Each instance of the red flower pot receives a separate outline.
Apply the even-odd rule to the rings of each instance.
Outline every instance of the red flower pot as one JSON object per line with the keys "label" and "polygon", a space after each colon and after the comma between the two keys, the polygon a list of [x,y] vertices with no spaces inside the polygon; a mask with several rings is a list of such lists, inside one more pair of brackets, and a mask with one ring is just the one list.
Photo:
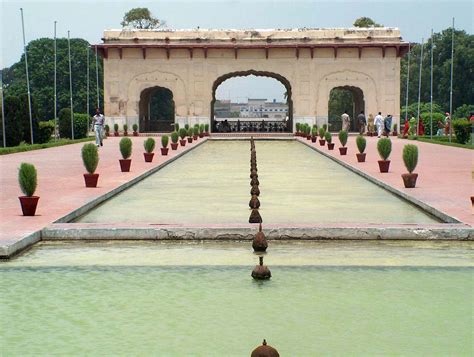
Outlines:
{"label": "red flower pot", "polygon": [[109,137],[110,135],[110,133],[108,132],[106,132],[106,136]]}
{"label": "red flower pot", "polygon": [[306,138],[307,140],[311,140],[311,135],[307,135]]}
{"label": "red flower pot", "polygon": [[347,153],[347,147],[339,147],[340,155],[346,155]]}
{"label": "red flower pot", "polygon": [[131,163],[131,159],[121,159],[119,160],[120,164],[121,170],[123,172],[129,172],[130,170]]}
{"label": "red flower pot", "polygon": [[401,175],[404,183],[405,188],[415,188],[418,175],[419,174],[413,173],[406,173]]}
{"label": "red flower pot", "polygon": [[177,150],[178,146],[178,143],[172,143],[170,144],[171,146],[172,151],[173,150]]}
{"label": "red flower pot", "polygon": [[118,132],[114,132],[114,136],[117,137],[119,136],[119,133]]}
{"label": "red flower pot", "polygon": [[85,182],[85,186],[88,187],[97,187],[98,180],[99,176],[99,174],[92,174],[87,173],[83,174]]}
{"label": "red flower pot", "polygon": [[356,153],[357,158],[358,162],[365,162],[366,154],[367,153]]}
{"label": "red flower pot", "polygon": [[209,132],[205,132],[205,136],[210,136],[210,133]]}
{"label": "red flower pot", "polygon": [[325,146],[325,140],[323,139],[319,139],[319,142],[320,146]]}
{"label": "red flower pot", "polygon": [[398,136],[398,132],[396,131],[395,130],[392,134],[392,136]]}
{"label": "red flower pot", "polygon": [[204,134],[205,133],[199,133],[199,138],[203,138]]}
{"label": "red flower pot", "polygon": [[34,216],[37,208],[38,201],[40,197],[36,196],[20,196],[19,198],[22,210],[24,216]]}
{"label": "red flower pot", "polygon": [[329,150],[333,150],[335,145],[334,143],[327,143],[328,149]]}
{"label": "red flower pot", "polygon": [[186,140],[184,139],[182,139],[179,141],[181,146],[185,146],[186,144]]}
{"label": "red flower pot", "polygon": [[199,136],[197,135],[193,135],[193,140],[196,141],[198,140]]}
{"label": "red flower pot", "polygon": [[391,160],[378,160],[379,168],[381,173],[387,173],[389,171],[390,161]]}
{"label": "red flower pot", "polygon": [[151,162],[153,161],[154,153],[149,153],[145,152],[144,155],[145,162]]}
{"label": "red flower pot", "polygon": [[138,136],[138,132],[134,131],[133,134],[133,136]]}
{"label": "red flower pot", "polygon": [[314,144],[315,143],[317,139],[315,138],[317,137],[312,137],[311,140]]}
{"label": "red flower pot", "polygon": [[161,151],[162,156],[166,156],[168,154],[168,150],[170,149],[166,148],[168,147],[164,148],[162,146]]}
{"label": "red flower pot", "polygon": [[123,135],[126,136],[128,136],[128,132],[126,131],[124,131]]}
{"label": "red flower pot", "polygon": [[193,141],[193,137],[188,137],[187,140],[188,143],[192,143]]}

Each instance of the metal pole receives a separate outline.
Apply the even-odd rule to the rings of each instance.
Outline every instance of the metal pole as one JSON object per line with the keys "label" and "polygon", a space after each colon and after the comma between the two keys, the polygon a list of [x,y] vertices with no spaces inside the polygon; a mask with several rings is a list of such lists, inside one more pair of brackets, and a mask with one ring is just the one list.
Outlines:
{"label": "metal pole", "polygon": [[95,48],[95,54],[96,72],[96,82],[97,100],[97,108],[100,108],[100,102],[99,85],[99,79],[98,62],[98,54],[97,45]]}
{"label": "metal pole", "polygon": [[452,140],[452,104],[453,84],[453,68],[454,48],[454,30],[455,32],[454,23],[454,18],[453,16],[452,23],[452,41],[451,58],[451,62],[450,83],[450,107],[449,114],[450,112],[449,118],[450,122],[449,123],[449,142],[453,141]]}
{"label": "metal pole", "polygon": [[89,86],[90,82],[89,77],[90,73],[89,72],[89,54],[90,50],[89,48],[89,44],[88,44],[86,49],[87,51],[87,92],[87,101],[86,105],[87,121],[87,132],[89,132],[89,118],[90,114],[89,101]]}
{"label": "metal pole", "polygon": [[68,31],[68,47],[69,67],[69,72],[70,92],[70,106],[71,114],[70,112],[71,118],[71,133],[73,141],[75,137],[74,134],[74,119],[73,104],[73,100],[72,95],[73,97],[72,86],[72,71],[71,60],[70,41],[70,31]]}
{"label": "metal pole", "polygon": [[433,29],[431,29],[431,50],[430,71],[430,139],[432,139],[433,135],[433,48],[434,44],[433,33]]}
{"label": "metal pole", "polygon": [[0,73],[1,98],[2,109],[1,113],[2,117],[2,131],[3,147],[6,147],[6,138],[5,121],[4,102],[4,96],[3,77],[3,70],[1,70]]}
{"label": "metal pole", "polygon": [[57,110],[57,48],[56,29],[57,21],[54,21],[54,112],[55,130],[54,129],[55,136],[56,141],[59,137],[58,133],[58,129]]}
{"label": "metal pole", "polygon": [[31,144],[34,144],[33,129],[32,117],[31,100],[31,96],[29,80],[28,66],[27,55],[27,50],[25,36],[24,22],[23,15],[23,9],[21,8],[20,7],[22,25],[23,39],[25,57],[26,79],[27,83],[28,105],[29,110],[30,130]]}
{"label": "metal pole", "polygon": [[405,111],[405,122],[409,121],[408,120],[408,112],[409,88],[410,69],[410,65],[411,49],[411,43],[409,43],[408,55],[407,72],[406,91]]}
{"label": "metal pole", "polygon": [[420,59],[419,78],[418,98],[417,118],[417,123],[416,134],[418,137],[419,133],[419,125],[420,109],[421,89],[421,77],[422,71],[423,57],[423,53],[424,39],[422,38],[421,46]]}

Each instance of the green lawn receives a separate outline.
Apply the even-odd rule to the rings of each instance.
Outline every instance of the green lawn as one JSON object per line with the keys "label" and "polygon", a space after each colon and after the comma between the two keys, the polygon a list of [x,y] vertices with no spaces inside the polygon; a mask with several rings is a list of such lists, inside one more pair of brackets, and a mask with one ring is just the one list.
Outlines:
{"label": "green lawn", "polygon": [[448,137],[439,137],[433,136],[433,139],[430,139],[430,137],[426,136],[423,137],[418,137],[417,141],[427,142],[429,143],[443,145],[457,147],[469,149],[474,149],[473,140],[472,135],[471,137],[471,141],[465,144],[463,144],[457,143],[455,138],[454,137],[450,143]]}
{"label": "green lawn", "polygon": [[5,155],[14,153],[23,152],[42,149],[59,146],[67,145],[84,142],[91,141],[95,139],[94,137],[89,137],[85,138],[73,140],[69,139],[62,139],[55,141],[51,141],[47,143],[29,145],[31,144],[25,144],[13,147],[0,148],[0,155]]}

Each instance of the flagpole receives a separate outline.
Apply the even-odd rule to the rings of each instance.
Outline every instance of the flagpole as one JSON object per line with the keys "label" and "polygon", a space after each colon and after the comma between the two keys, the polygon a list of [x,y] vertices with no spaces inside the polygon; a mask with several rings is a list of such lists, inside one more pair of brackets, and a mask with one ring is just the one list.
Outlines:
{"label": "flagpole", "polygon": [[407,72],[406,91],[405,113],[405,124],[408,120],[408,113],[409,87],[410,70],[410,66],[411,48],[411,43],[409,43],[408,54]]}
{"label": "flagpole", "polygon": [[5,121],[4,102],[4,96],[3,77],[3,68],[0,72],[1,99],[2,109],[1,113],[2,117],[2,131],[3,147],[6,147]]}
{"label": "flagpole", "polygon": [[421,90],[421,78],[422,72],[423,56],[423,52],[424,40],[422,37],[421,46],[420,59],[419,78],[418,98],[417,118],[417,122],[416,135],[419,136],[419,126],[420,110]]}
{"label": "flagpole", "polygon": [[22,26],[23,39],[25,58],[26,78],[27,84],[28,106],[29,111],[30,129],[31,144],[34,144],[33,129],[32,117],[31,102],[31,96],[29,78],[28,68],[27,51],[25,35],[24,22],[23,13],[23,9],[21,8],[20,7]]}
{"label": "flagpole", "polygon": [[57,21],[54,21],[54,111],[55,131],[54,129],[55,135],[55,139],[57,140],[59,136],[58,131],[57,109],[57,46],[56,29]]}
{"label": "flagpole", "polygon": [[70,32],[68,29],[68,49],[69,65],[69,69],[70,99],[70,106],[71,114],[70,112],[71,118],[71,131],[73,141],[75,137],[74,134],[74,120],[73,105],[73,101],[72,94],[73,96],[72,89],[72,71],[71,60],[70,41]]}
{"label": "flagpole", "polygon": [[89,132],[89,118],[90,114],[89,101],[89,86],[90,82],[89,77],[90,73],[89,72],[89,54],[90,50],[89,45],[88,43],[86,48],[87,52],[87,94],[87,101],[86,105],[87,121],[87,132]]}
{"label": "flagpole", "polygon": [[[96,72],[96,82],[97,100],[97,108],[100,108],[100,103],[99,86],[99,80],[98,63],[98,54],[97,45],[95,48],[95,54]],[[103,111],[103,108],[102,109]]]}
{"label": "flagpole", "polygon": [[452,138],[452,104],[453,84],[453,68],[454,48],[454,30],[455,32],[454,23],[455,20],[453,16],[452,23],[452,39],[451,58],[451,62],[450,83],[450,107],[449,112],[450,114],[449,118],[450,122],[449,123],[449,142],[451,142]]}
{"label": "flagpole", "polygon": [[432,120],[433,122],[433,50],[434,44],[433,33],[433,29],[431,29],[431,49],[430,78],[430,139],[434,138],[433,137],[433,125]]}

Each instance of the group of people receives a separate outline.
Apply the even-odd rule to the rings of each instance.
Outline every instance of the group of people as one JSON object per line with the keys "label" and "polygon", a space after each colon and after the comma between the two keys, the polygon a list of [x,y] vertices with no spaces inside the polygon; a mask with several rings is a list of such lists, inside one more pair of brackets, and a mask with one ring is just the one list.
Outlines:
{"label": "group of people", "polygon": [[[392,126],[392,121],[393,119],[391,114],[389,114],[384,118],[380,112],[374,117],[370,113],[367,119],[363,111],[356,117],[360,135],[364,134],[367,128],[368,133],[372,134],[376,131],[379,138],[383,135],[389,136]],[[345,112],[341,115],[342,123],[342,130],[349,131],[351,119],[346,110]]]}

